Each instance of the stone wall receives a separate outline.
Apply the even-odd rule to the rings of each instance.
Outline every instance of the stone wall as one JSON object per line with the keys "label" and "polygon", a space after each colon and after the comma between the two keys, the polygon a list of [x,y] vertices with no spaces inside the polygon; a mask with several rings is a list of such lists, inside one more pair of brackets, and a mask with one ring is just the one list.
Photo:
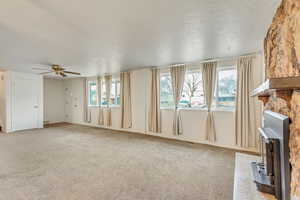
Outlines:
{"label": "stone wall", "polygon": [[267,34],[265,41],[265,53],[267,70],[266,73],[267,77],[283,77],[300,76],[300,0],[283,0],[280,6],[277,11],[272,23]]}
{"label": "stone wall", "polygon": [[275,92],[269,99],[265,106],[265,110],[270,110],[289,116],[291,120],[290,131],[290,161],[292,166],[291,187],[291,193],[294,198],[295,199],[300,197],[300,91],[294,91],[291,97],[290,105],[288,105],[287,100],[278,96]]}
{"label": "stone wall", "polygon": [[[265,52],[266,74],[267,78],[291,77],[300,76],[300,0],[283,0],[275,15],[272,23],[265,39]],[[290,126],[290,161],[292,165],[291,196],[292,194],[293,199],[300,199],[300,91],[293,91],[290,95],[282,96],[275,92],[269,99],[265,106],[265,109],[273,110],[273,111],[281,113],[290,117],[292,122]]]}

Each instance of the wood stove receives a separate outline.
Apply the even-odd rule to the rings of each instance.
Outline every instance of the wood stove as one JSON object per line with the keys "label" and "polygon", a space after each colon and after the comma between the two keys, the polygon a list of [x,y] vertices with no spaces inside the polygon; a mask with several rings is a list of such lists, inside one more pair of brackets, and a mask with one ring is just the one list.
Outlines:
{"label": "wood stove", "polygon": [[254,180],[256,184],[259,191],[272,194],[279,200],[290,200],[290,175],[291,167],[289,161],[289,117],[270,111],[264,111],[264,123],[263,127],[259,129],[262,144],[261,151],[262,158],[262,162],[255,162],[251,163]]}

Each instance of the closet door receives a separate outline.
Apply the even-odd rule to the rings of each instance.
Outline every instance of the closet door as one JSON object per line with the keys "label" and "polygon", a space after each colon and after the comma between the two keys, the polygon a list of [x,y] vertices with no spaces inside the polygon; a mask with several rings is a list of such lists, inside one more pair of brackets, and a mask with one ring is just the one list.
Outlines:
{"label": "closet door", "polygon": [[39,99],[39,90],[37,82],[37,80],[28,78],[23,78],[19,77],[13,81],[12,100],[13,98],[12,115],[12,124],[13,130],[20,130],[38,128],[38,121]]}

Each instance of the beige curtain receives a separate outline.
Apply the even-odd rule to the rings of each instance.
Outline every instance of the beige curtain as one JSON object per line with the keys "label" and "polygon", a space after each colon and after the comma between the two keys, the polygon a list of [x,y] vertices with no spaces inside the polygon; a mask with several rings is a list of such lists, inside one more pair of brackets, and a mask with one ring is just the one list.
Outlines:
{"label": "beige curtain", "polygon": [[104,114],[103,110],[101,106],[101,96],[102,84],[101,80],[103,79],[99,76],[97,77],[98,95],[98,105],[99,103],[98,108],[99,113],[98,116],[98,124],[100,125],[104,125]]}
{"label": "beige curtain", "polygon": [[157,133],[160,133],[161,131],[161,122],[160,103],[160,74],[159,69],[151,69],[151,81],[150,86],[151,84],[150,98],[149,115],[149,119],[148,123],[149,131]]}
{"label": "beige curtain", "polygon": [[91,123],[91,111],[88,105],[89,94],[88,89],[89,89],[88,86],[88,81],[85,77],[83,81],[84,95],[83,105],[84,109],[83,107],[84,113],[84,122],[89,123]]}
{"label": "beige curtain", "polygon": [[131,89],[130,76],[130,72],[122,72],[120,76],[120,85],[121,89],[120,93],[121,101],[121,127],[124,128],[131,128],[132,126],[132,116],[131,93]]}
{"label": "beige curtain", "polygon": [[181,66],[177,66],[171,67],[170,72],[171,70],[171,77],[173,96],[174,100],[175,108],[173,123],[173,131],[175,135],[181,135],[182,133],[182,126],[180,113],[178,110],[178,106],[182,93],[184,82],[185,77],[186,67],[185,65],[179,65]]}
{"label": "beige curtain", "polygon": [[242,57],[238,60],[237,69],[237,73],[238,80],[237,84],[236,107],[235,126],[236,144],[241,147],[247,148],[254,147],[258,147],[258,137],[256,133],[256,119],[255,115],[256,109],[254,99],[250,97],[250,94],[253,89],[254,82],[253,81],[253,57]]}
{"label": "beige curtain", "polygon": [[111,114],[110,101],[111,89],[112,81],[112,77],[111,75],[108,75],[104,76],[104,77],[106,93],[107,106],[106,111],[106,124],[104,125],[108,126],[111,126]]}
{"label": "beige curtain", "polygon": [[214,114],[212,110],[211,111],[214,94],[216,78],[216,74],[217,62],[208,62],[203,64],[202,73],[203,85],[205,100],[208,112],[207,111],[206,128],[206,140],[212,142],[216,141],[216,136],[214,120]]}

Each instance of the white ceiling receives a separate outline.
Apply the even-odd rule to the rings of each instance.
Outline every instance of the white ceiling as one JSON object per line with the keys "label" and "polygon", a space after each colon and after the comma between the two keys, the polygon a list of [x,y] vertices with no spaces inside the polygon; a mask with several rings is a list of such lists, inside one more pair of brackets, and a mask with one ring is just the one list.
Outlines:
{"label": "white ceiling", "polygon": [[32,67],[47,63],[63,64],[69,66],[68,70],[73,70],[81,72],[85,75],[91,75],[116,72],[123,70],[141,67],[166,65],[174,63],[195,62],[206,58],[230,56],[257,51],[261,50],[264,37],[280,0],[74,0],[70,1],[64,0],[7,0],[1,2],[0,11],[0,67],[7,69],[30,72]]}

